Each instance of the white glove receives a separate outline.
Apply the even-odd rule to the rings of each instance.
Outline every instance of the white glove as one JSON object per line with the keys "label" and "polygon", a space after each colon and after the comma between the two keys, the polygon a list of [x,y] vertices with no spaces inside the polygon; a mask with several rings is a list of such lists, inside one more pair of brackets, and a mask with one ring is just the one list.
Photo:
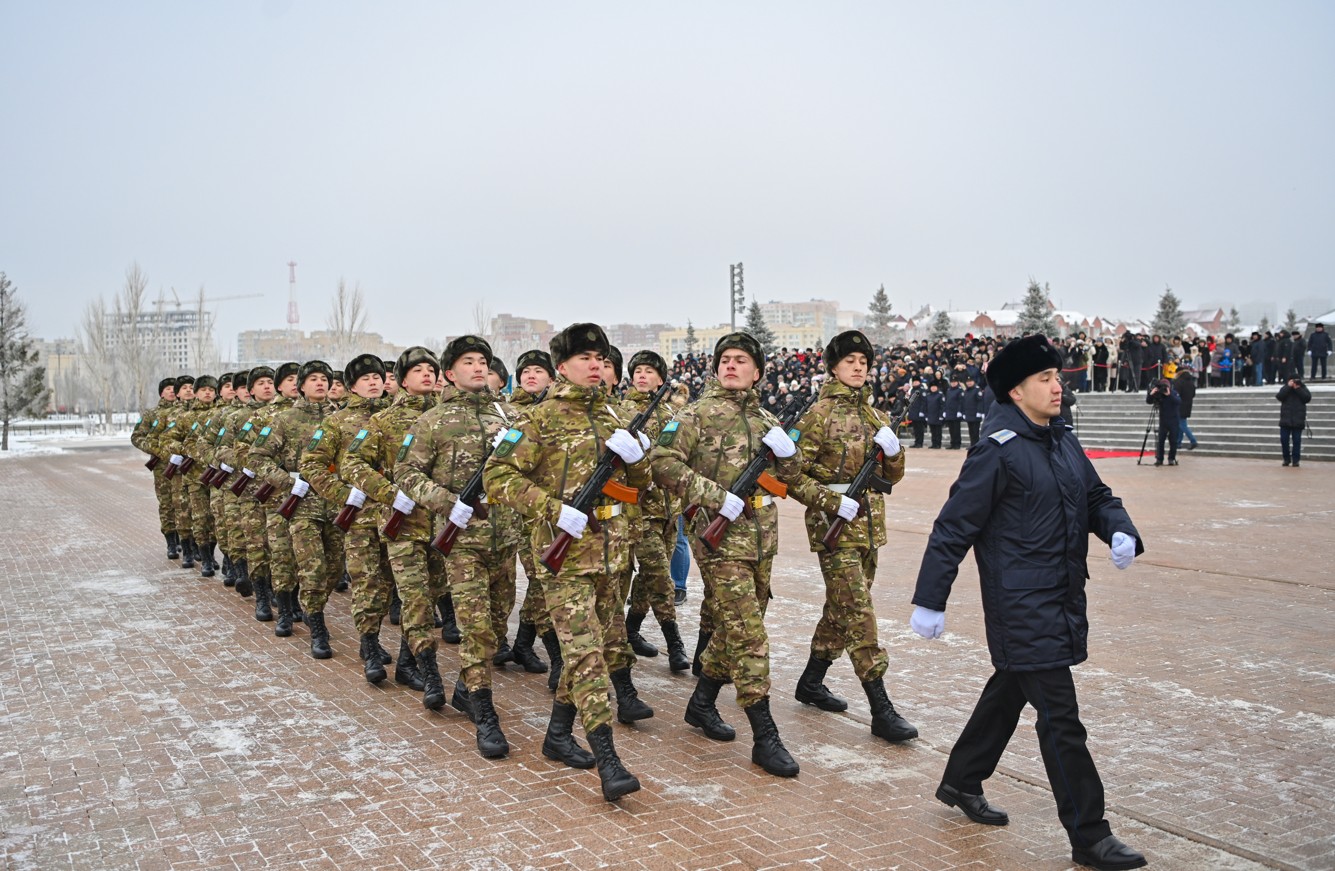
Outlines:
{"label": "white glove", "polygon": [[946,613],[929,609],[922,606],[915,606],[910,621],[911,628],[923,638],[930,639],[938,638],[944,631]]}
{"label": "white glove", "polygon": [[618,428],[606,440],[607,447],[613,451],[628,465],[638,462],[644,458],[644,451],[637,439],[626,430]]}
{"label": "white glove", "polygon": [[636,435],[643,450],[647,453],[652,447],[652,441],[642,432],[636,433]]}
{"label": "white glove", "polygon": [[588,516],[568,505],[562,504],[560,517],[557,522],[557,527],[566,532],[575,538],[581,538],[588,521]]}
{"label": "white glove", "polygon": [[366,499],[366,494],[357,488],[353,487],[350,492],[345,504],[359,509],[363,507]]}
{"label": "white glove", "polygon": [[243,468],[242,473],[247,477],[253,479],[256,477],[256,473],[248,468]]}
{"label": "white glove", "polygon": [[743,510],[745,505],[745,501],[729,491],[725,496],[724,502],[718,513],[723,516],[731,522],[736,520]]}
{"label": "white glove", "polygon": [[797,449],[794,442],[782,428],[774,426],[762,438],[763,443],[769,447],[777,458],[782,459],[793,456]]}
{"label": "white glove", "polygon": [[397,492],[392,505],[393,509],[401,514],[406,515],[411,514],[415,507],[416,503],[401,490]]}
{"label": "white glove", "polygon": [[467,527],[474,512],[474,508],[457,499],[449,515],[449,521],[458,528],[463,529]]}
{"label": "white glove", "polygon": [[492,448],[494,449],[499,446],[500,443],[504,438],[508,431],[509,430],[503,429],[497,432],[491,443]]}
{"label": "white glove", "polygon": [[873,435],[873,440],[883,451],[886,457],[892,457],[897,455],[901,449],[899,440],[893,430],[887,426],[883,426]]}
{"label": "white glove", "polygon": [[1112,538],[1110,559],[1119,570],[1123,570],[1131,565],[1135,557],[1137,541],[1135,537],[1117,531]]}
{"label": "white glove", "polygon": [[234,472],[234,468],[224,463],[219,466],[225,473],[230,474]]}
{"label": "white glove", "polygon": [[853,521],[857,516],[859,505],[856,501],[842,494],[840,496],[840,506],[837,512],[838,516],[847,521]]}
{"label": "white glove", "polygon": [[310,489],[309,483],[299,478],[294,480],[291,493],[299,498],[303,498],[309,493]]}
{"label": "white glove", "polygon": [[176,454],[171,455],[169,460],[170,464],[179,466],[183,464],[184,458],[182,455]]}

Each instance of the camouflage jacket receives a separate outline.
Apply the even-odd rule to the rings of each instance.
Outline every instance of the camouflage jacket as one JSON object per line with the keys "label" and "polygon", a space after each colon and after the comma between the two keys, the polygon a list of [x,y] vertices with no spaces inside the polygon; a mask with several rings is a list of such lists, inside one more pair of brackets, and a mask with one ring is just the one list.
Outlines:
{"label": "camouflage jacket", "polygon": [[[416,396],[402,389],[390,405],[372,415],[364,428],[356,432],[342,456],[339,466],[342,479],[368,495],[367,508],[372,501],[390,507],[399,489],[392,479],[395,464],[408,454],[408,431],[415,420],[436,403],[434,395]],[[418,541],[431,529],[431,519],[426,508],[413,510],[402,522],[399,536],[401,540]]]}
{"label": "camouflage jacket", "polygon": [[[284,499],[291,490],[293,473],[299,473],[302,453],[313,446],[312,436],[320,427],[325,416],[330,413],[331,407],[327,402],[314,402],[301,398],[294,401],[291,406],[276,413],[269,424],[263,427],[255,437],[249,453],[249,467],[256,472],[257,479],[272,484]],[[326,507],[318,492],[313,490],[302,499],[298,510],[320,512]]]}
{"label": "camouflage jacket", "polygon": [[[684,507],[666,488],[651,485],[641,496],[638,515],[643,520],[675,521],[675,517]],[[658,405],[644,427],[643,432],[651,442],[656,442],[664,427],[689,400],[689,389],[680,388],[668,394]],[[623,404],[627,407],[632,416],[640,414],[652,398],[652,394],[639,391],[632,387],[627,393]]]}
{"label": "camouflage jacket", "polygon": [[206,419],[210,418],[212,411],[212,404],[205,404],[197,400],[190,400],[176,415],[173,427],[169,421],[169,428],[163,439],[163,447],[168,457],[172,454],[177,454],[194,459],[197,465],[188,473],[190,481],[195,481],[203,471],[202,466],[207,465],[207,461],[201,456],[197,440]]}
{"label": "camouflage jacket", "polygon": [[156,447],[155,443],[160,433],[164,429],[167,416],[175,402],[160,400],[154,407],[144,409],[130,436],[131,444],[138,449],[151,455],[156,455]]}
{"label": "camouflage jacket", "polygon": [[[696,514],[694,524],[696,535],[701,534],[716,510],[722,506],[727,491],[753,457],[765,449],[761,437],[780,422],[772,414],[762,409],[756,390],[726,390],[717,380],[711,380],[697,401],[681,409],[674,420],[665,425],[650,456],[655,482],[688,503],[697,503],[704,509]],[[713,560],[763,560],[777,554],[777,507],[772,504],[754,509],[751,518],[742,515],[732,523],[718,550],[706,558]],[[777,460],[773,474],[781,481],[787,482],[800,474],[800,453],[783,460]],[[758,487],[755,496],[765,495]]]}
{"label": "camouflage jacket", "polygon": [[146,442],[163,463],[168,462],[172,454],[177,452],[176,431],[186,410],[184,402],[174,401],[164,405],[155,430],[149,437]]}
{"label": "camouflage jacket", "polygon": [[[444,524],[460,492],[481,465],[484,452],[497,434],[508,430],[515,415],[507,411],[505,401],[488,390],[471,393],[447,386],[438,404],[418,418],[408,430],[412,440],[405,458],[395,466],[394,480],[410,497],[437,515],[440,524]],[[502,505],[489,506],[488,519],[483,520],[475,515],[456,540],[455,547],[495,551],[515,546],[519,536],[519,527],[514,512]]]}
{"label": "camouflage jacket", "polygon": [[216,437],[224,413],[228,407],[214,402],[205,405],[201,403],[196,418],[198,426],[194,428],[190,443],[191,454],[201,466],[217,466],[216,455],[217,442]]}
{"label": "camouflage jacket", "polygon": [[[576,386],[562,377],[554,382],[543,402],[529,406],[529,410],[506,434],[485,467],[484,484],[489,502],[511,507],[534,521],[531,526],[530,546],[539,554],[556,536],[562,505],[571,501],[591,475],[604,450],[604,439],[626,423],[613,412],[608,393],[603,389]],[[600,520],[600,534],[590,527],[570,546],[562,576],[596,573],[618,574],[627,566],[630,530],[625,513]],[[640,490],[651,482],[647,461],[618,469],[612,480]],[[596,510],[615,510],[613,501],[602,496]]]}
{"label": "camouflage jacket", "polygon": [[234,399],[222,414],[215,428],[215,460],[217,465],[226,464],[238,472],[244,467],[244,461],[240,459],[239,444],[237,438],[238,432],[251,417],[252,405]]}
{"label": "camouflage jacket", "polygon": [[[326,417],[320,427],[320,437],[312,436],[312,447],[303,452],[299,471],[317,493],[327,501],[333,510],[341,511],[353,487],[343,477],[342,460],[352,440],[367,427],[372,416],[388,406],[385,399],[368,399],[350,393],[346,404]],[[384,521],[383,512],[378,505],[368,499],[354,522],[358,526],[377,526]]]}
{"label": "camouflage jacket", "polygon": [[[807,507],[805,520],[812,551],[824,551],[820,541],[835,518],[841,496],[823,485],[846,484],[852,480],[866,459],[868,452],[877,449],[872,439],[879,427],[891,425],[889,416],[871,406],[872,392],[870,385],[854,390],[832,378],[822,388],[818,398],[796,425],[802,436],[798,443],[804,471],[791,485],[791,495]],[[884,496],[869,490],[865,498],[866,514],[846,525],[839,539],[838,548],[879,548],[886,543]],[[897,456],[884,459],[878,474],[893,485],[904,477],[906,454],[902,446]]]}

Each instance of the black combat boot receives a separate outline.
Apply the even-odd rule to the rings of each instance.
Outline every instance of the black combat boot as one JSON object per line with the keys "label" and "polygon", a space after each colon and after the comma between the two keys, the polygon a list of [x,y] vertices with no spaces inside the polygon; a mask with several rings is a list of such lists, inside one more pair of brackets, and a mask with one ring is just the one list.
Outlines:
{"label": "black combat boot", "polygon": [[446,642],[452,644],[460,644],[461,636],[457,625],[452,598],[448,592],[437,601],[441,621],[442,639]]}
{"label": "black combat boot", "polygon": [[250,597],[254,592],[254,585],[249,575],[249,567],[247,559],[240,559],[233,562],[235,577],[235,590],[244,598]]}
{"label": "black combat boot", "polygon": [[588,734],[588,739],[593,751],[600,779],[603,796],[608,801],[615,801],[624,795],[640,790],[640,782],[625,769],[615,750],[611,725],[603,724]]}
{"label": "black combat boot", "polygon": [[395,626],[400,625],[401,619],[401,600],[398,594],[396,586],[391,589],[391,598],[388,615],[390,624]]}
{"label": "black combat boot", "polygon": [[278,617],[274,629],[275,637],[287,637],[293,635],[293,624],[295,618],[293,612],[293,602],[295,595],[293,591],[276,592],[278,608]]}
{"label": "black combat boot", "polygon": [[554,629],[550,629],[542,634],[541,639],[550,661],[548,684],[549,691],[554,693],[560,681],[563,669],[563,658],[557,636]]}
{"label": "black combat boot", "polygon": [[200,544],[199,558],[201,563],[201,577],[213,577],[216,572],[216,566],[214,550],[214,542],[207,541]]}
{"label": "black combat boot", "polygon": [[918,737],[918,729],[898,714],[887,694],[882,677],[875,680],[861,682],[868,699],[873,719],[871,727],[872,734],[887,741],[894,742],[904,741]]}
{"label": "black combat boot", "polygon": [[642,657],[656,657],[659,652],[657,647],[649,643],[641,634],[640,629],[647,614],[641,613],[633,613],[628,611],[625,620],[628,643],[636,655]]}
{"label": "black combat boot", "polygon": [[170,560],[175,560],[179,558],[180,554],[179,550],[180,542],[179,536],[176,532],[164,533],[167,549],[167,558]]}
{"label": "black combat boot", "polygon": [[456,683],[450,701],[451,706],[462,713],[471,721],[475,721],[475,714],[472,706],[469,691],[460,678]]}
{"label": "black combat boot", "polygon": [[556,702],[553,707],[542,749],[542,753],[546,758],[562,762],[569,767],[579,769],[589,769],[594,767],[596,763],[593,755],[579,745],[572,733],[576,710],[575,704],[563,704]]}
{"label": "black combat boot", "polygon": [[345,568],[334,588],[334,592],[347,592],[350,587],[350,579],[349,574]]}
{"label": "black combat boot", "polygon": [[731,741],[735,739],[735,730],[722,719],[716,705],[717,698],[723,683],[702,674],[698,680],[697,687],[688,702],[684,719],[687,724],[701,729],[707,737],[719,741]]}
{"label": "black combat boot", "polygon": [[691,668],[691,662],[684,654],[684,643],[675,621],[671,620],[661,621],[661,627],[667,646],[670,671],[675,672],[684,671]]}
{"label": "black combat boot", "polygon": [[293,615],[294,623],[307,623],[306,615],[301,607],[299,593],[301,592],[299,583],[291,592],[291,604]]}
{"label": "black combat boot", "polygon": [[423,683],[424,694],[423,699],[424,707],[431,710],[440,710],[445,704],[444,688],[437,662],[437,652],[435,648],[428,647],[416,655],[417,669]]}
{"label": "black combat boot", "polygon": [[769,698],[765,697],[744,709],[753,731],[753,743],[752,761],[772,775],[783,777],[796,777],[799,772],[799,766],[783,745],[778,734],[777,727],[771,716]]}
{"label": "black combat boot", "polygon": [[536,626],[531,623],[520,622],[518,629],[515,642],[512,648],[512,655],[513,661],[520,665],[527,673],[545,673],[548,669],[547,664],[540,659],[534,651],[533,644],[536,639]]}
{"label": "black combat boot", "polygon": [[195,568],[194,545],[194,541],[189,537],[181,539],[181,550],[182,558],[180,564],[182,568]]}
{"label": "black combat boot", "polygon": [[424,689],[424,682],[418,669],[415,657],[411,653],[406,637],[401,637],[400,648],[395,667],[394,681],[398,684],[403,685],[421,693]]}
{"label": "black combat boot", "polygon": [[223,585],[228,588],[234,587],[236,582],[235,572],[235,568],[233,563],[229,556],[224,551],[221,567],[223,575]]}
{"label": "black combat boot", "polygon": [[310,647],[312,657],[318,659],[327,659],[332,657],[332,651],[329,645],[329,635],[325,622],[323,612],[308,612],[306,616],[306,622],[310,629]]}
{"label": "black combat boot", "polygon": [[509,746],[499,724],[499,718],[494,708],[492,688],[480,688],[469,693],[475,717],[477,747],[482,756],[489,759],[500,758],[508,754]]}
{"label": "black combat boot", "polygon": [[514,660],[513,651],[505,634],[498,634],[497,639],[497,647],[492,659],[493,666],[502,667],[506,664]]}
{"label": "black combat boot", "polygon": [[254,613],[255,619],[260,622],[268,622],[273,620],[274,616],[272,608],[273,594],[272,586],[268,577],[261,575],[254,579],[255,608]]}
{"label": "black combat boot", "polygon": [[809,656],[805,669],[798,682],[795,693],[795,699],[804,704],[813,705],[822,710],[834,712],[841,712],[847,710],[848,705],[846,700],[831,693],[823,683],[826,673],[832,662],[819,658],[814,653]]}
{"label": "black combat boot", "polygon": [[691,667],[691,673],[697,677],[701,675],[701,658],[702,654],[706,648],[712,635],[712,631],[700,631],[698,635],[697,643]]}
{"label": "black combat boot", "polygon": [[610,679],[615,691],[617,702],[617,717],[619,722],[626,724],[652,717],[654,712],[651,707],[638,698],[638,694],[631,677],[631,668],[627,666],[610,674]]}
{"label": "black combat boot", "polygon": [[377,684],[385,680],[387,676],[385,665],[381,659],[378,633],[366,633],[361,636],[359,654],[364,663],[364,676],[369,683]]}

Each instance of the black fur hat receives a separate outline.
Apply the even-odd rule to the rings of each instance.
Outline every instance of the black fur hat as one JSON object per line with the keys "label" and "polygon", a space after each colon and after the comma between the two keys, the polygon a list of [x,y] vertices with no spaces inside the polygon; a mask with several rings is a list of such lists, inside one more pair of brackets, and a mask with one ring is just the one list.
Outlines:
{"label": "black fur hat", "polygon": [[833,337],[824,350],[823,359],[827,371],[831,371],[843,358],[853,353],[860,353],[865,354],[869,367],[874,355],[874,348],[865,334],[858,330],[848,330]]}
{"label": "black fur hat", "polygon": [[536,365],[545,369],[550,377],[555,377],[555,370],[552,363],[552,358],[547,352],[539,349],[531,349],[520,355],[516,363],[516,372],[521,374],[525,368]]}
{"label": "black fur hat", "polygon": [[288,362],[277,367],[273,378],[276,389],[288,376],[298,375],[300,368],[300,364],[293,362]]}
{"label": "black fur hat", "polygon": [[557,366],[574,356],[589,351],[594,351],[605,357],[610,354],[610,344],[604,331],[599,325],[592,323],[575,323],[567,327],[551,339],[549,344],[553,366]]}
{"label": "black fur hat", "polygon": [[333,370],[331,379],[331,383],[336,382],[342,383],[346,385],[344,370]]}
{"label": "black fur hat", "polygon": [[188,384],[193,385],[196,379],[190,375],[180,375],[175,380],[175,387],[177,392],[179,393],[182,387]]}
{"label": "black fur hat", "polygon": [[720,356],[725,350],[732,349],[741,350],[751,356],[758,369],[763,370],[765,363],[765,355],[758,341],[748,333],[739,331],[722,336],[716,344],[713,353],[713,365],[716,373],[718,369]]}
{"label": "black fur hat", "polygon": [[195,379],[194,384],[196,392],[202,389],[212,389],[216,392],[219,386],[219,382],[217,378],[209,375],[202,375]]}
{"label": "black fur hat", "polygon": [[231,385],[234,381],[235,373],[228,372],[221,375],[218,380],[220,389],[222,385]]}
{"label": "black fur hat", "polygon": [[605,358],[612,363],[616,382],[619,384],[622,379],[623,369],[623,357],[619,349],[613,345],[609,345],[608,352]]}
{"label": "black fur hat", "polygon": [[268,378],[274,381],[275,387],[278,382],[275,377],[275,370],[267,366],[257,366],[250,369],[247,378],[247,389],[253,391],[255,385],[257,381],[263,378]]}
{"label": "black fur hat", "polygon": [[159,396],[170,385],[175,391],[176,383],[176,378],[165,378],[160,380],[158,387]]}
{"label": "black fur hat", "polygon": [[367,374],[377,374],[384,378],[386,370],[382,360],[377,356],[370,354],[363,354],[354,358],[345,365],[345,384],[350,387],[355,384],[363,376]]}
{"label": "black fur hat", "polygon": [[233,386],[239,389],[242,388],[248,389],[249,370],[241,370],[233,374]]}
{"label": "black fur hat", "polygon": [[499,377],[503,384],[509,381],[510,375],[509,371],[502,360],[498,357],[494,357],[490,362],[489,369]]}
{"label": "black fur hat", "polygon": [[492,348],[486,340],[476,335],[464,335],[453,340],[444,349],[439,359],[442,370],[448,370],[452,369],[454,362],[465,353],[478,352],[484,355],[489,367],[493,359]]}
{"label": "black fur hat", "polygon": [[1031,375],[1053,368],[1060,370],[1063,364],[1061,355],[1043,335],[1032,335],[1013,340],[1003,347],[988,365],[986,374],[987,382],[992,389],[997,402],[1012,403],[1009,392]]}
{"label": "black fur hat", "polygon": [[393,372],[396,380],[401,384],[405,375],[416,366],[423,363],[430,364],[435,370],[437,376],[441,374],[440,361],[433,352],[422,346],[413,346],[404,351],[395,362]]}
{"label": "black fur hat", "polygon": [[651,350],[643,349],[635,353],[631,358],[629,368],[632,376],[637,368],[642,365],[648,365],[655,369],[663,381],[667,382],[667,365],[662,356]]}
{"label": "black fur hat", "polygon": [[331,367],[323,361],[319,360],[312,360],[305,363],[300,367],[298,377],[298,387],[301,388],[308,377],[314,374],[323,374],[329,384],[332,384],[333,378],[333,372]]}

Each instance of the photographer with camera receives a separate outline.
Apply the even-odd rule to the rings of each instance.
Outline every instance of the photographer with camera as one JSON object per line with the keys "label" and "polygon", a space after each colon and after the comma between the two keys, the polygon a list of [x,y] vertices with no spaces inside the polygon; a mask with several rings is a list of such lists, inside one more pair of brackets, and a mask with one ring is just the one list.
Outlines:
{"label": "photographer with camera", "polygon": [[1155,467],[1164,465],[1165,441],[1168,446],[1168,465],[1174,466],[1178,465],[1176,458],[1177,446],[1180,439],[1180,419],[1181,397],[1173,388],[1171,382],[1166,379],[1159,379],[1153,383],[1147,398],[1147,403],[1158,406],[1158,425],[1156,442]]}
{"label": "photographer with camera", "polygon": [[[1306,425],[1306,405],[1311,401],[1311,392],[1303,382],[1300,374],[1295,374],[1290,376],[1277,393],[1276,399],[1281,403],[1280,423],[1283,465],[1298,468],[1300,463],[1302,433]],[[1289,449],[1292,440],[1292,450]]]}

